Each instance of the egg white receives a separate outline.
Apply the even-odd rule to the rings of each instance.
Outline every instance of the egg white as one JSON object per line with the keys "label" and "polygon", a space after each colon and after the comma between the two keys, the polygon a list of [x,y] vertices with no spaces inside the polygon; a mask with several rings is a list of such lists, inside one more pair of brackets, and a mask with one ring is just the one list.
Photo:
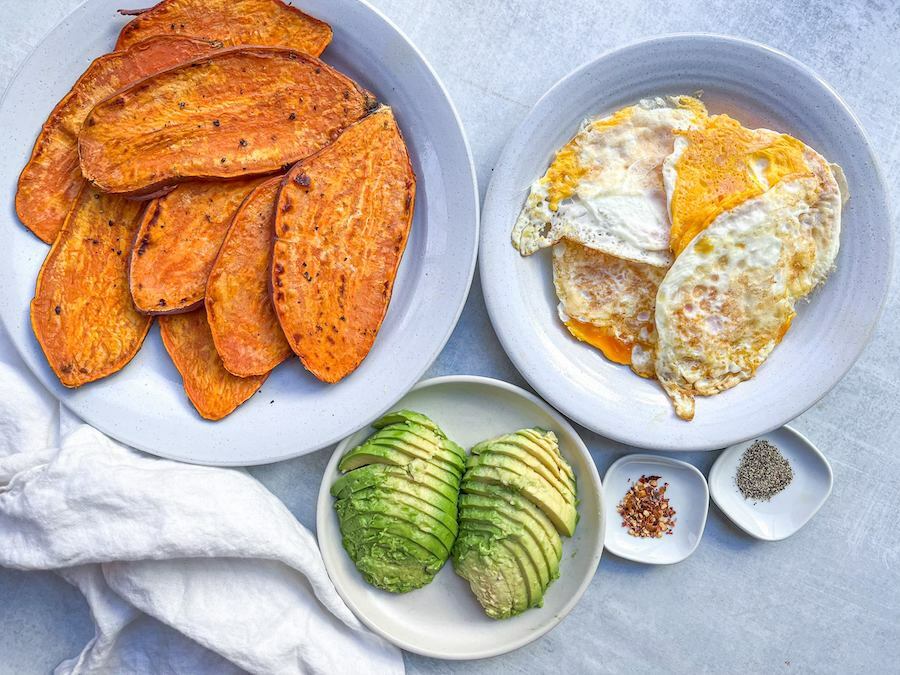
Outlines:
{"label": "egg white", "polygon": [[[525,256],[565,238],[616,257],[665,268],[671,264],[672,256],[669,250],[670,227],[661,168],[664,160],[674,149],[675,130],[684,130],[702,123],[707,113],[701,103],[688,97],[651,98],[604,118],[586,120],[577,135],[562,149],[545,175],[534,183],[512,233],[513,245]],[[569,162],[571,166],[560,167],[561,162]]]}

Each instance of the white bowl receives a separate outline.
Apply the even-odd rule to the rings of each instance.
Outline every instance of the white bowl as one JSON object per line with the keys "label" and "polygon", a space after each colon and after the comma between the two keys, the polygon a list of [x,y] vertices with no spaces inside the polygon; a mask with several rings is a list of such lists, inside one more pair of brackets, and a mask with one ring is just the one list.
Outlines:
{"label": "white bowl", "polygon": [[773,496],[771,500],[754,502],[743,497],[735,483],[735,474],[743,452],[752,445],[752,440],[729,447],[717,459],[709,472],[709,487],[713,501],[735,524],[747,533],[759,539],[773,541],[785,539],[799,530],[818,512],[831,493],[833,482],[832,470],[826,458],[805,436],[787,426],[761,436],[777,447],[790,463],[793,471],[793,481],[781,492]]}
{"label": "white bowl", "polygon": [[333,25],[334,40],[321,56],[392,106],[407,143],[417,179],[415,216],[386,317],[370,354],[355,372],[336,385],[323,384],[307,373],[295,357],[277,368],[258,393],[228,417],[215,423],[201,419],[185,396],[181,381],[154,328],[137,356],[120,373],[73,390],[62,386],[49,368],[29,324],[29,307],[38,271],[49,249],[18,222],[13,205],[16,181],[45,118],[93,58],[110,50],[122,25],[131,17],[120,16],[115,9],[146,7],[149,0],[89,0],[74,10],[31,54],[9,86],[0,105],[0,125],[4,138],[4,151],[0,157],[0,181],[4,217],[0,223],[0,319],[28,367],[52,394],[87,422],[124,443],[152,453],[184,461],[223,465],[261,464],[290,458],[329,446],[380,415],[421,378],[449,338],[466,300],[477,255],[479,206],[475,172],[463,129],[445,89],[420,53],[392,23],[367,4],[356,0],[301,1],[293,3]]}
{"label": "white bowl", "polygon": [[[606,492],[604,507],[607,523],[605,545],[608,551],[620,557],[647,564],[673,564],[688,558],[698,546],[704,531],[708,513],[709,491],[703,474],[694,466],[682,461],[660,456],[644,454],[633,454],[620,458],[609,467],[603,479]],[[661,476],[659,484],[668,483],[666,494],[670,506],[675,509],[676,522],[671,534],[664,535],[660,538],[643,538],[632,536],[622,524],[622,518],[617,511],[618,505],[633,483],[637,482],[642,475],[657,475]]]}
{"label": "white bowl", "polygon": [[449,560],[431,583],[423,588],[398,596],[367,585],[342,547],[339,525],[329,490],[340,474],[336,465],[347,449],[360,443],[375,430],[366,427],[340,443],[326,467],[317,502],[317,535],[325,566],[338,592],[354,613],[371,629],[403,649],[428,656],[446,659],[476,659],[504,654],[537,639],[558,624],[576,604],[593,577],[602,553],[604,534],[603,498],[599,476],[588,450],[571,425],[563,417],[535,396],[506,382],[475,376],[449,376],[422,381],[391,409],[409,408],[429,415],[455,441],[467,448],[482,440],[525,427],[537,426],[555,431],[559,439],[560,450],[575,472],[578,490],[580,519],[573,538],[564,538],[560,577],[548,587],[543,607],[531,609],[516,617],[499,621],[488,618],[470,590],[466,581],[456,575]]}
{"label": "white bowl", "polygon": [[[887,293],[893,252],[890,214],[876,158],[858,121],[836,93],[805,66],[784,54],[753,42],[712,35],[677,35],[647,40],[605,55],[566,76],[539,101],[511,137],[494,170],[483,211],[480,256],[481,281],[491,320],[504,348],[520,372],[543,398],[581,425],[622,443],[658,450],[705,450],[722,448],[777,428],[805,411],[831,389],[851,367],[872,334]],[[835,271],[823,288],[801,307],[787,336],[752,380],[714,397],[699,398],[693,422],[679,420],[659,385],[605,359],[598,351],[572,338],[558,319],[548,250],[525,259],[511,246],[510,233],[533,180],[542,175],[556,150],[574,135],[584,117],[613,111],[647,96],[695,92],[699,89],[710,111],[729,113],[751,126],[762,126],[794,134],[844,168],[852,195],[843,212],[844,233]]]}

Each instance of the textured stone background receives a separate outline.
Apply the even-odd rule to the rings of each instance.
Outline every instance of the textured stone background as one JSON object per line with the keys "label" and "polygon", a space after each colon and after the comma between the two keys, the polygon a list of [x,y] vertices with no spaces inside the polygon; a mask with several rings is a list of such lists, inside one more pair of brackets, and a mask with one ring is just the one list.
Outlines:
{"label": "textured stone background", "polygon": [[[407,656],[411,672],[619,672],[636,669],[669,672],[887,672],[900,662],[900,392],[900,300],[893,294],[874,340],[853,370],[829,396],[794,423],[830,457],[835,475],[834,493],[821,511],[800,533],[781,543],[760,543],[742,534],[712,505],[704,539],[691,559],[671,567],[644,567],[605,554],[595,579],[577,608],[550,635],[512,654],[482,662],[452,663]],[[417,44],[445,82],[465,124],[476,160],[482,196],[505,139],[541,94],[570,70],[604,51],[647,36],[667,32],[706,31],[744,36],[767,43],[806,62],[828,80],[854,109],[873,140],[892,196],[900,194],[900,135],[896,103],[900,90],[900,5],[894,0],[845,1],[671,0],[371,0]],[[93,636],[87,609],[78,592],[54,576],[0,570],[0,673],[48,672],[61,660],[74,654]],[[524,385],[503,352],[488,322],[477,277],[459,326],[429,375],[460,373],[489,375]],[[80,0],[0,0],[0,87],[4,87],[31,49]],[[329,450],[253,471],[308,527],[314,526],[314,499]],[[586,432],[584,436],[601,472],[628,448]],[[711,453],[682,456],[707,471],[715,456]]]}

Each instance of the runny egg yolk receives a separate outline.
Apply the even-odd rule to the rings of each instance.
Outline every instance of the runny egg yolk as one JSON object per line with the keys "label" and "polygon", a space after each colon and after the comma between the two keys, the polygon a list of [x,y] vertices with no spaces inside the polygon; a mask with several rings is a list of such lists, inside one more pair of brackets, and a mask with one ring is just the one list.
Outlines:
{"label": "runny egg yolk", "polygon": [[688,141],[688,145],[675,163],[676,181],[670,203],[672,222],[670,245],[674,255],[680,254],[697,234],[707,227],[717,216],[752,198],[756,197],[788,176],[810,175],[811,171],[804,158],[805,145],[794,138],[780,133],[775,137],[748,129],[726,115],[718,115],[711,118],[703,128],[680,132]]}
{"label": "runny egg yolk", "polygon": [[598,349],[610,360],[616,363],[627,365],[632,364],[632,345],[618,339],[602,329],[590,324],[573,319],[569,319],[565,324],[571,334],[579,340],[585,342]]}

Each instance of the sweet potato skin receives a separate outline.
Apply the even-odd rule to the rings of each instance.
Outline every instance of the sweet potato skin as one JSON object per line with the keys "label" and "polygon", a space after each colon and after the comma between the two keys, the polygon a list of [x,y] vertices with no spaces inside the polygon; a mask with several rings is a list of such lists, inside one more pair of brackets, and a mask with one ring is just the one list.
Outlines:
{"label": "sweet potato skin", "polygon": [[279,0],[166,0],[142,12],[122,28],[115,49],[123,49],[153,35],[166,34],[181,34],[219,40],[228,46],[245,44],[262,45],[283,45],[318,57],[331,41],[332,31],[330,26]]}
{"label": "sweet potato skin", "polygon": [[374,106],[374,97],[347,77],[313,57],[288,49],[261,47],[237,47],[157,73],[121,91],[92,109],[79,135],[80,166],[84,176],[103,191],[136,196],[149,194],[167,185],[193,179],[229,179],[277,172],[329,144],[346,126],[366,115]]}
{"label": "sweet potato skin", "polygon": [[123,368],[139,350],[153,319],[139,313],[133,306],[127,284],[127,260],[143,206],[139,203],[101,193],[85,185],[76,199],[60,233],[50,250],[39,273],[34,297],[31,303],[31,322],[34,333],[52,369],[65,387],[75,387],[107,376]]}
{"label": "sweet potato skin", "polygon": [[225,369],[214,345],[204,309],[200,308],[188,313],[159,317],[160,332],[164,346],[182,377],[185,391],[189,399],[202,417],[209,420],[219,420],[226,416],[254,394],[267,378],[268,374],[245,378],[236,377]]}
{"label": "sweet potato skin", "polygon": [[189,311],[199,306],[203,301],[210,271],[235,213],[248,193],[261,182],[262,177],[220,183],[204,182],[185,183],[163,196],[149,202],[136,235],[129,266],[129,282],[133,301],[138,310],[147,314],[167,314]]}
{"label": "sweet potato skin", "polygon": [[31,157],[19,177],[15,206],[20,221],[45,243],[53,243],[84,182],[79,165],[77,137],[84,120],[94,105],[126,86],[151,74],[211,52],[223,46],[219,43],[178,36],[161,36],[133,45],[127,50],[104,55],[94,60],[73,86],[69,93],[57,104],[44,124],[34,146]]}
{"label": "sweet potato skin", "polygon": [[385,106],[346,130],[331,146],[294,166],[283,180],[276,213],[271,276],[273,301],[279,321],[293,350],[312,374],[324,382],[336,382],[355,370],[370,351],[387,310],[397,269],[406,245],[414,208],[415,178],[404,142],[390,109]]}
{"label": "sweet potato skin", "polygon": [[267,373],[292,354],[274,311],[269,292],[269,276],[275,207],[282,178],[276,177],[257,186],[247,197],[235,215],[210,273],[206,291],[205,307],[215,345],[226,369],[237,376],[244,377]]}

